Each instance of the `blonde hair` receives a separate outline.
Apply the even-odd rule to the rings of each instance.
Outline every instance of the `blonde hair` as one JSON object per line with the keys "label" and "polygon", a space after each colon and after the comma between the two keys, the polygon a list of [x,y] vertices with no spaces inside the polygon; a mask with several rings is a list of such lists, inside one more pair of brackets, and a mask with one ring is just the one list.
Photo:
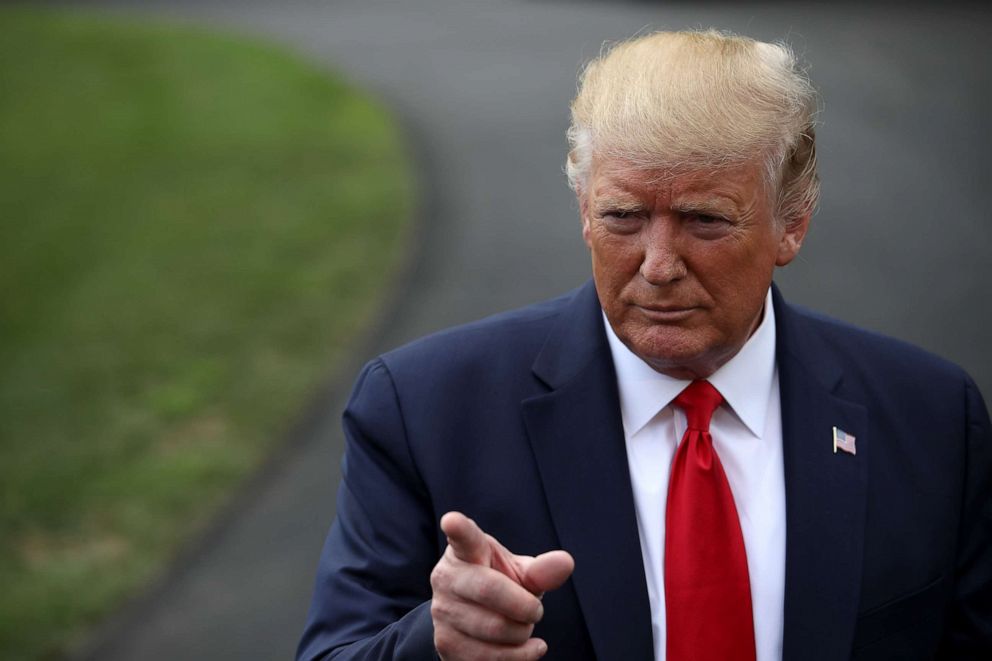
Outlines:
{"label": "blonde hair", "polygon": [[815,210],[819,192],[815,148],[816,93],[789,47],[709,30],[698,32],[659,32],[616,44],[586,66],[580,77],[578,92],[571,106],[572,122],[567,134],[570,149],[565,167],[570,187],[580,192],[595,153],[628,161],[636,167],[673,171],[720,169],[763,159],[768,189],[776,195],[776,218],[787,223]]}

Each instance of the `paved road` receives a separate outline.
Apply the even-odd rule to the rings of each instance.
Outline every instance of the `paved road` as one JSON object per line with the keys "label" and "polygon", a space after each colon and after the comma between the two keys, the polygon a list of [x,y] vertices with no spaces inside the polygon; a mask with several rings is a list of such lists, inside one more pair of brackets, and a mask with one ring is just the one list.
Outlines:
{"label": "paved road", "polygon": [[[384,314],[384,328],[345,370],[347,382],[368,355],[432,330],[564,291],[588,278],[587,258],[579,237],[575,207],[561,173],[568,104],[579,62],[599,52],[600,44],[650,27],[717,26],[765,39],[788,38],[812,64],[812,74],[826,100],[819,137],[824,188],[822,207],[801,259],[778,278],[788,298],[928,347],[965,365],[992,396],[992,312],[992,220],[988,204],[990,139],[987,120],[990,98],[987,33],[992,15],[978,9],[882,7],[870,10],[850,5],[674,3],[518,2],[507,0],[449,0],[246,3],[217,0],[159,3],[122,1],[120,9],[171,16],[261,34],[343,71],[390,103],[407,127],[418,160],[424,193],[418,257]],[[304,618],[315,562],[332,513],[342,442],[336,423],[347,385],[330,387],[282,457],[247,490],[220,524],[188,554],[168,580],[115,619],[84,651],[93,659],[273,659],[290,657]]]}

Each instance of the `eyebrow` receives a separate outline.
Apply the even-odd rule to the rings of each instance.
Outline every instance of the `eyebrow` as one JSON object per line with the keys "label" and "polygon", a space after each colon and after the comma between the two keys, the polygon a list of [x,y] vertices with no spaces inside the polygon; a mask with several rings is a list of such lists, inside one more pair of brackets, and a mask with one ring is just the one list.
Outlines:
{"label": "eyebrow", "polygon": [[611,210],[617,211],[634,212],[644,209],[644,205],[635,199],[619,197],[607,197],[598,199],[594,202],[593,206],[596,211]]}
{"label": "eyebrow", "polygon": [[735,212],[737,208],[733,201],[722,197],[708,197],[697,199],[686,199],[674,201],[671,205],[671,209],[684,213],[712,213],[731,214]]}

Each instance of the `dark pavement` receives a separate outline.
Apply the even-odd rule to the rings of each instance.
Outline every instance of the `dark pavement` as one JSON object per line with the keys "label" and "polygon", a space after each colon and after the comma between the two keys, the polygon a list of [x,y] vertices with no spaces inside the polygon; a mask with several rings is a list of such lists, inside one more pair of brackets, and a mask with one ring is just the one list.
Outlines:
{"label": "dark pavement", "polygon": [[120,11],[152,13],[262,35],[347,74],[391,105],[409,133],[423,190],[415,257],[383,313],[381,330],[352,356],[273,465],[251,483],[208,535],[187,551],[163,582],[127,608],[81,648],[81,657],[104,660],[278,659],[291,657],[305,617],[316,560],[333,511],[342,444],[338,423],[342,402],[359,365],[374,354],[432,330],[561,293],[589,277],[588,259],[580,238],[575,204],[562,174],[569,103],[580,63],[599,52],[601,43],[650,29],[715,26],[767,40],[786,38],[811,65],[811,74],[826,101],[818,136],[824,197],[802,256],[777,278],[788,299],[929,348],[965,366],[992,397],[992,216],[989,210],[989,32],[992,11],[942,4],[926,6],[789,3],[778,4],[534,2],[487,0],[244,2],[209,0],[201,2],[120,2]]}

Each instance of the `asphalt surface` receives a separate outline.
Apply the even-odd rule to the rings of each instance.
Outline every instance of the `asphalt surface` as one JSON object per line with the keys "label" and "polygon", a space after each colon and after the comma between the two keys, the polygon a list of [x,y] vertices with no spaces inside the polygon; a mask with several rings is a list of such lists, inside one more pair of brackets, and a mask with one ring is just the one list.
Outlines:
{"label": "asphalt surface", "polygon": [[929,6],[787,3],[781,4],[534,2],[452,0],[300,2],[143,2],[74,4],[167,17],[264,36],[344,73],[385,100],[406,128],[421,180],[420,230],[410,266],[399,279],[379,325],[311,406],[276,460],[250,484],[206,536],[191,545],[161,582],[133,602],[78,648],[80,659],[278,659],[291,657],[306,614],[315,564],[333,512],[343,441],[337,424],[343,400],[360,363],[377,353],[430,331],[563,292],[589,278],[588,258],[580,238],[575,204],[562,176],[567,109],[580,63],[597,54],[602,43],[648,29],[715,26],[767,40],[787,39],[802,54],[825,101],[819,136],[823,201],[800,259],[777,277],[788,299],[923,346],[966,366],[987,395],[992,395],[992,278],[988,116],[992,91],[988,70],[990,11],[941,3]]}

